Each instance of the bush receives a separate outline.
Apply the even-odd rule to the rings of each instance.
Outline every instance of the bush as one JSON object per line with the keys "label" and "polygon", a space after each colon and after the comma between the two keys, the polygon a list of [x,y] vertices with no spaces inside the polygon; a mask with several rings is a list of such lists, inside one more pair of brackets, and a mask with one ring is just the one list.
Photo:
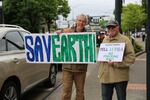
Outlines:
{"label": "bush", "polygon": [[130,37],[130,39],[134,48],[135,53],[137,53],[141,51],[142,51],[142,46],[137,43],[134,38]]}

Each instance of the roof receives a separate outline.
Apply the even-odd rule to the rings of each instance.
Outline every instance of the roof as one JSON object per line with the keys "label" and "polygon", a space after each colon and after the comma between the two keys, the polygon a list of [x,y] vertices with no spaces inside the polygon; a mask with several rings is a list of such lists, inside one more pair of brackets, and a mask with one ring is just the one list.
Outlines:
{"label": "roof", "polygon": [[17,28],[22,28],[23,30],[23,28],[17,25],[5,24],[0,24],[0,27],[4,27]]}
{"label": "roof", "polygon": [[7,32],[12,31],[25,31],[29,33],[28,31],[22,28],[18,28],[6,27],[0,27],[0,39],[1,41],[2,37],[4,37]]}

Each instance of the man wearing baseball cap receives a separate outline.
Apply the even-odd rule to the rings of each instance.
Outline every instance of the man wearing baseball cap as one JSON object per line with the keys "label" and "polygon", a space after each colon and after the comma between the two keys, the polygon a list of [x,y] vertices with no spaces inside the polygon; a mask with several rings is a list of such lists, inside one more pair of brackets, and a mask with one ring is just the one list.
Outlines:
{"label": "man wearing baseball cap", "polygon": [[116,90],[116,92],[118,100],[126,100],[126,90],[129,79],[129,71],[131,64],[133,64],[135,60],[135,56],[133,47],[129,38],[121,34],[120,33],[119,29],[119,25],[117,21],[113,20],[110,20],[108,23],[107,27],[108,29],[108,36],[104,38],[104,39],[102,43],[125,43],[125,47],[124,51],[123,60],[120,62],[116,62],[109,60],[111,61],[102,61],[100,62],[99,71],[99,78],[101,83],[102,93],[102,100],[112,100],[112,97],[114,89]]}

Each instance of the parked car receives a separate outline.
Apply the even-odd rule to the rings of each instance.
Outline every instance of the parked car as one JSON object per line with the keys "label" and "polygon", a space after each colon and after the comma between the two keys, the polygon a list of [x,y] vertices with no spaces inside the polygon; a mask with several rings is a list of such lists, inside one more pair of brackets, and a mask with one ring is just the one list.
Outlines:
{"label": "parked car", "polygon": [[6,25],[0,24],[0,100],[20,100],[21,94],[22,94],[36,85],[42,82],[46,83],[45,85],[50,87],[55,85],[56,79],[57,69],[57,65],[55,64],[39,64],[27,63],[25,59],[24,40],[23,35],[26,34],[31,34],[31,33],[24,29],[18,26],[12,25]]}

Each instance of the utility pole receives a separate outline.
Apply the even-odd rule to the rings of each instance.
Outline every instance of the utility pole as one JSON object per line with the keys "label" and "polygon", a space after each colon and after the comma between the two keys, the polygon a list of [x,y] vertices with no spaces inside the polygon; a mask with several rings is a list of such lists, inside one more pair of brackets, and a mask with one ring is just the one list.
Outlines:
{"label": "utility pole", "polygon": [[2,9],[2,0],[0,0],[0,24],[4,23],[3,22]]}
{"label": "utility pole", "polygon": [[0,0],[0,24],[3,24],[4,22],[3,9],[3,8],[2,5],[3,7],[2,2],[3,4],[2,0]]}
{"label": "utility pole", "polygon": [[120,31],[122,34],[121,25],[121,20],[122,6],[122,0],[115,0],[115,20],[117,20],[120,26]]}
{"label": "utility pole", "polygon": [[147,36],[146,47],[147,51],[146,49],[147,55],[147,100],[150,100],[150,1],[148,0],[147,1],[147,14],[148,12],[147,21],[147,29],[146,27]]}

